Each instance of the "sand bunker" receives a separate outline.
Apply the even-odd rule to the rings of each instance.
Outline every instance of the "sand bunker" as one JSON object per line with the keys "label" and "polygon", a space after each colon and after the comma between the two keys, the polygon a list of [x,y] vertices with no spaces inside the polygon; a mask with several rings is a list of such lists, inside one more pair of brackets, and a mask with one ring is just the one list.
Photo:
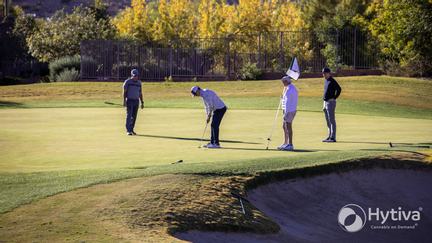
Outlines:
{"label": "sand bunker", "polygon": [[[271,235],[263,235],[248,233],[233,233],[192,231],[175,235],[180,239],[196,242],[336,242],[428,242],[432,236],[432,171],[427,171],[384,169],[364,169],[340,173],[335,173],[307,178],[303,178],[274,183],[262,186],[248,193],[250,202],[280,225],[281,229],[279,233]],[[398,221],[393,221],[389,219],[383,224],[373,219],[372,221],[367,220],[364,226],[360,231],[352,233],[344,231],[338,222],[338,214],[342,207],[348,204],[356,204],[362,207],[368,216],[368,208],[372,208],[374,213],[378,207],[383,213],[394,208],[396,218],[404,211],[405,215],[410,211],[419,211],[421,219],[417,221],[403,219]],[[355,216],[347,219],[346,224],[354,223]],[[397,229],[389,229],[383,226],[395,226]],[[381,229],[373,228],[378,225]],[[398,210],[399,206],[403,210]],[[399,228],[404,225],[404,229]]]}

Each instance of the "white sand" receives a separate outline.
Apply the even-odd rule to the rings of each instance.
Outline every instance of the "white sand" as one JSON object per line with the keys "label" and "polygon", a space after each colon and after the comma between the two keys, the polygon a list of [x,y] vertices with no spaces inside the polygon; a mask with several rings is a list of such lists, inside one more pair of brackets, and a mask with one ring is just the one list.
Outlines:
{"label": "white sand", "polygon": [[[370,170],[357,170],[340,174],[336,173],[308,178],[284,181],[263,186],[249,192],[249,201],[281,226],[279,234],[263,235],[248,233],[233,233],[192,231],[175,235],[180,239],[195,242],[344,242],[431,242],[432,236],[432,171],[423,171],[384,169],[374,169]],[[337,221],[338,212],[343,206],[351,203],[358,204],[365,209],[378,207],[383,210],[397,209],[400,205],[404,210],[418,210],[422,206],[421,219],[415,229],[407,230],[372,230],[370,225],[379,225],[376,221],[366,223],[363,229],[355,233],[349,233],[342,230]],[[386,225],[414,225],[415,221],[399,222],[388,221]]]}

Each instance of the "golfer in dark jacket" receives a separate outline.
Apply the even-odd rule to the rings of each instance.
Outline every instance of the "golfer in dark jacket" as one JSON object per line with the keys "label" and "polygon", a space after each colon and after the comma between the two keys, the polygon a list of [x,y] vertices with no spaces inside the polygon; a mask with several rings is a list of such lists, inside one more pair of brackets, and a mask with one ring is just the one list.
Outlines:
{"label": "golfer in dark jacket", "polygon": [[136,135],[134,128],[137,116],[139,105],[140,100],[141,102],[141,109],[145,108],[144,107],[144,103],[142,93],[142,85],[140,80],[138,80],[138,74],[139,74],[137,69],[133,69],[131,72],[131,78],[127,79],[124,83],[123,88],[123,106],[127,108],[127,112],[126,125],[127,135]]}
{"label": "golfer in dark jacket", "polygon": [[331,70],[325,66],[322,71],[323,76],[325,79],[323,99],[324,100],[323,109],[325,116],[327,124],[329,134],[327,138],[322,141],[324,142],[336,142],[336,122],[335,118],[336,100],[339,96],[342,90],[337,82],[331,75]]}

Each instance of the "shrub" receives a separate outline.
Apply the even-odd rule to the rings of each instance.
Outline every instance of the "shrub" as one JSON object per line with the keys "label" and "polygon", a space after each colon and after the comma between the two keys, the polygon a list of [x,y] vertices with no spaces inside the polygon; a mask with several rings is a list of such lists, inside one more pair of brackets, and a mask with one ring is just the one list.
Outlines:
{"label": "shrub", "polygon": [[69,82],[78,81],[80,77],[79,75],[79,71],[75,70],[77,69],[71,68],[73,69],[68,69],[64,70],[56,76],[56,81],[61,82]]}
{"label": "shrub", "polygon": [[94,12],[90,8],[76,7],[72,13],[68,14],[61,10],[57,12],[47,20],[38,20],[38,26],[26,39],[27,45],[32,56],[43,62],[51,62],[56,59],[66,56],[78,55],[80,52],[80,42],[88,40],[95,40],[100,39],[104,40],[113,38],[115,32],[113,27],[108,20],[98,19]]}
{"label": "shrub", "polygon": [[432,70],[432,64],[428,63],[427,60],[417,59],[414,58],[402,64],[400,62],[393,60],[385,60],[380,63],[382,69],[387,75],[392,76],[403,76],[407,77],[426,76],[430,76],[432,73],[432,71],[428,72],[427,70]]}
{"label": "shrub", "polygon": [[80,57],[78,56],[65,56],[54,61],[49,64],[50,76],[50,80],[53,82],[57,81],[57,76],[64,71],[69,70],[76,69],[74,70],[79,72],[80,68]]}
{"label": "shrub", "polygon": [[239,78],[242,80],[255,80],[259,79],[262,75],[262,70],[257,67],[256,63],[246,63],[241,69],[239,74]]}

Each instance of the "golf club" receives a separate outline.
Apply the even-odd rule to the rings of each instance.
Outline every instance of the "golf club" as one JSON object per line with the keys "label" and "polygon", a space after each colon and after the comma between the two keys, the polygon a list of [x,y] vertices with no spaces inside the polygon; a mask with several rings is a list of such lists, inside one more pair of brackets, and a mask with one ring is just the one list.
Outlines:
{"label": "golf club", "polygon": [[206,130],[207,130],[208,123],[207,121],[202,135],[202,136],[200,140],[200,145],[197,147],[200,148],[203,146],[202,142],[203,143],[204,138]]}
{"label": "golf club", "polygon": [[267,139],[267,144],[266,149],[267,151],[271,140],[272,135],[274,131],[276,123],[280,108],[281,108],[281,98],[285,92],[285,88],[284,88],[281,96],[279,100],[278,109],[277,107],[277,112],[276,112],[273,124],[270,134]]}
{"label": "golf club", "polygon": [[117,106],[121,106],[122,108],[123,105],[111,102],[107,101],[105,101],[104,104]]}
{"label": "golf club", "polygon": [[176,164],[184,162],[182,161],[184,160],[179,160],[170,164]]}

